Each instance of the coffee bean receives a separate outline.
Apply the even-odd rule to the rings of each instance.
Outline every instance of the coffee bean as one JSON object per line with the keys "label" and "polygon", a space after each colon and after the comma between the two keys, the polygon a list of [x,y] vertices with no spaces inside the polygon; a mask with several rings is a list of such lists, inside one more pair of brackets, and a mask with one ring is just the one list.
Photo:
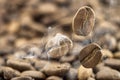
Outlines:
{"label": "coffee bean", "polygon": [[60,77],[56,76],[51,76],[46,79],[47,80],[64,80]]}
{"label": "coffee bean", "polygon": [[30,63],[20,60],[13,60],[15,59],[11,60],[13,59],[7,61],[7,65],[17,70],[21,71],[30,70],[34,70],[34,69]]}
{"label": "coffee bean", "polygon": [[16,77],[20,76],[20,72],[9,67],[2,67],[2,71],[4,79],[7,79],[8,80],[14,77]]}
{"label": "coffee bean", "polygon": [[93,9],[87,6],[83,6],[85,7],[82,7],[78,10],[73,19],[72,26],[74,33],[78,35],[87,36],[93,29],[94,24],[95,20],[95,14],[93,10],[91,10]]}
{"label": "coffee bean", "polygon": [[101,64],[103,63],[98,64],[95,68],[94,71],[96,73],[102,70],[106,70],[109,69],[107,70],[112,69],[110,67],[103,65]]}
{"label": "coffee bean", "polygon": [[100,50],[101,50],[100,46],[95,43],[93,43],[88,45],[82,49],[79,56],[80,56],[80,62],[84,67],[91,68],[96,66],[99,62],[101,60],[102,54]]}
{"label": "coffee bean", "polygon": [[73,44],[71,40],[66,36],[62,34],[58,33],[51,39],[49,40],[48,41],[46,45],[46,47],[45,47],[48,52],[47,51],[48,57],[53,58],[59,58],[67,54],[70,49],[72,48]]}
{"label": "coffee bean", "polygon": [[46,77],[42,72],[38,71],[25,71],[21,73],[21,76],[26,76],[34,78],[35,80],[38,79],[42,80],[40,79],[44,80]]}
{"label": "coffee bean", "polygon": [[100,70],[96,75],[96,79],[99,80],[120,80],[120,72],[117,71],[113,69],[102,69],[104,70]]}
{"label": "coffee bean", "polygon": [[78,79],[81,80],[85,80],[89,78],[89,77],[93,75],[92,69],[90,68],[86,68],[82,66],[80,66],[78,72]]}
{"label": "coffee bean", "polygon": [[35,80],[30,77],[24,76],[22,77],[17,77],[10,79],[13,80]]}
{"label": "coffee bean", "polygon": [[66,63],[62,63],[61,65],[61,63],[53,62],[49,62],[41,71],[45,73],[46,75],[51,76],[65,76],[65,74],[69,71],[70,67],[70,64]]}
{"label": "coffee bean", "polygon": [[118,59],[108,59],[104,61],[105,65],[110,67],[114,69],[120,70],[120,60]]}

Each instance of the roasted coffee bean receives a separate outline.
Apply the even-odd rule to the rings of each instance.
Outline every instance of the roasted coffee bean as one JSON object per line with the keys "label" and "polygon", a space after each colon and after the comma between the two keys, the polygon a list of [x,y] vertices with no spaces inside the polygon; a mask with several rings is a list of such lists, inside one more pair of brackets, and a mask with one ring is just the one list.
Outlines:
{"label": "roasted coffee bean", "polygon": [[61,65],[61,63],[53,62],[49,62],[41,71],[45,73],[46,75],[51,76],[66,76],[64,75],[68,73],[66,72],[68,72],[70,68],[70,64],[66,63],[62,63]]}
{"label": "roasted coffee bean", "polygon": [[24,76],[23,76],[21,77],[17,77],[10,79],[13,80],[35,80],[30,77]]}
{"label": "roasted coffee bean", "polygon": [[97,66],[93,69],[95,73],[96,73],[101,70],[109,68],[107,69],[111,68],[106,66],[105,67],[104,63],[98,63],[100,64],[96,65]]}
{"label": "roasted coffee bean", "polygon": [[53,58],[59,58],[67,54],[72,47],[73,45],[72,41],[66,36],[62,34],[58,33],[51,39],[49,40],[48,41],[46,45],[46,47],[45,47],[48,52],[47,51],[48,57]]}
{"label": "roasted coffee bean", "polygon": [[101,50],[100,46],[95,43],[93,43],[88,45],[82,49],[79,56],[80,56],[80,62],[84,67],[88,68],[92,68],[96,66],[99,62],[101,60],[102,54],[100,50]]}
{"label": "roasted coffee bean", "polygon": [[116,71],[118,70],[110,69],[102,69],[104,70],[100,70],[96,75],[96,79],[99,80],[120,80],[120,72]]}
{"label": "roasted coffee bean", "polygon": [[60,77],[56,76],[51,76],[46,79],[47,80],[64,80]]}
{"label": "roasted coffee bean", "polygon": [[9,67],[1,67],[4,79],[8,80],[14,77],[16,77],[20,76],[20,72]]}
{"label": "roasted coffee bean", "polygon": [[13,59],[7,61],[7,65],[13,68],[14,69],[18,70],[19,71],[31,70],[35,70],[34,69],[30,63],[20,60],[13,60],[15,59],[11,60]]}
{"label": "roasted coffee bean", "polygon": [[82,66],[80,66],[78,72],[78,79],[81,80],[86,80],[91,76],[93,75],[92,69],[90,68],[86,68]]}
{"label": "roasted coffee bean", "polygon": [[38,79],[42,80],[40,79],[44,80],[46,77],[42,72],[38,71],[25,71],[21,73],[21,76],[26,76],[34,78],[36,80],[37,79],[38,80]]}
{"label": "roasted coffee bean", "polygon": [[72,26],[74,33],[78,35],[87,36],[93,29],[94,24],[95,20],[95,14],[92,8],[88,7],[89,6],[85,6],[83,7],[82,7],[78,10],[73,19]]}
{"label": "roasted coffee bean", "polygon": [[108,59],[104,61],[105,65],[110,67],[114,69],[120,70],[120,60],[118,59]]}

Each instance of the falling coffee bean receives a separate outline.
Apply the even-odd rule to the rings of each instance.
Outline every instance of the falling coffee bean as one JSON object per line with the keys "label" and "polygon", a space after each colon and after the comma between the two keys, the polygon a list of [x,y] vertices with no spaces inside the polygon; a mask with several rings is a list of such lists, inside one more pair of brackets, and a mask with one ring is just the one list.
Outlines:
{"label": "falling coffee bean", "polygon": [[60,33],[57,33],[52,39],[48,40],[48,41],[45,47],[48,54],[50,58],[58,59],[59,58],[67,54],[72,47],[73,45],[73,41],[72,43],[71,39],[64,35]]}
{"label": "falling coffee bean", "polygon": [[96,66],[99,62],[101,60],[102,54],[100,50],[101,50],[100,46],[95,43],[93,43],[88,45],[82,49],[79,56],[80,56],[80,61],[83,66],[87,68],[92,68]]}
{"label": "falling coffee bean", "polygon": [[95,14],[93,10],[94,9],[89,8],[91,7],[85,6],[81,8],[80,8],[75,15],[73,19],[72,26],[74,33],[78,35],[86,36],[92,31],[95,21]]}

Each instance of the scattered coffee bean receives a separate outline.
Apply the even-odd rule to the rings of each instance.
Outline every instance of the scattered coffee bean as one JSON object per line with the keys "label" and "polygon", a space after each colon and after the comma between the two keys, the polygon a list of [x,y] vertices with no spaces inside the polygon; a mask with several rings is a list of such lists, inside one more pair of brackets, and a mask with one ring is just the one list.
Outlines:
{"label": "scattered coffee bean", "polygon": [[21,76],[26,76],[34,78],[36,80],[37,79],[38,80],[38,79],[42,80],[40,79],[44,80],[46,77],[42,72],[38,71],[25,71],[21,73]]}
{"label": "scattered coffee bean", "polygon": [[21,77],[17,77],[10,79],[13,80],[35,80],[30,77],[24,76],[23,76]]}
{"label": "scattered coffee bean", "polygon": [[70,66],[68,63],[59,64],[61,63],[53,62],[49,62],[41,71],[45,73],[46,75],[51,76],[65,76],[65,74],[67,74],[68,70],[69,72]]}
{"label": "scattered coffee bean", "polygon": [[20,72],[9,67],[3,67],[1,68],[2,70],[2,74],[3,72],[2,76],[3,74],[4,79],[8,80],[14,77],[16,77],[20,76]]}
{"label": "scattered coffee bean", "polygon": [[31,64],[21,60],[13,60],[15,59],[11,60],[13,59],[7,61],[7,65],[13,68],[14,69],[21,71],[30,70],[34,70],[34,69]]}
{"label": "scattered coffee bean", "polygon": [[97,65],[96,66],[94,69],[95,74],[96,73],[101,70],[109,68],[107,69],[111,69],[109,67],[104,65],[104,63],[100,63]]}
{"label": "scattered coffee bean", "polygon": [[64,80],[60,77],[56,76],[51,76],[46,79],[47,80]]}
{"label": "scattered coffee bean", "polygon": [[102,54],[100,50],[101,50],[100,46],[95,43],[93,43],[88,45],[82,49],[79,56],[80,56],[80,62],[84,67],[91,68],[96,66],[99,62],[101,60]]}
{"label": "scattered coffee bean", "polygon": [[83,6],[85,7],[82,7],[78,10],[73,19],[72,25],[74,33],[76,33],[78,35],[87,36],[92,30],[94,25],[95,19],[95,14],[93,10],[91,10],[93,9],[87,6]]}
{"label": "scattered coffee bean", "polygon": [[117,71],[112,69],[102,69],[104,70],[100,70],[96,75],[96,79],[99,80],[120,80],[120,72]]}
{"label": "scattered coffee bean", "polygon": [[110,67],[114,69],[120,70],[120,60],[118,59],[108,59],[104,61],[105,65]]}

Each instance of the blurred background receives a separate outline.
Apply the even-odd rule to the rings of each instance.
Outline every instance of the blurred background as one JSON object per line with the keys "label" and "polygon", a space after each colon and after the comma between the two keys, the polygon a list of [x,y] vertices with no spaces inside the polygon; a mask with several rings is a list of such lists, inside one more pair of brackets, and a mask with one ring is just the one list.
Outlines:
{"label": "blurred background", "polygon": [[120,49],[120,0],[0,0],[0,53],[9,53],[14,51],[16,46],[17,47],[23,45],[25,44],[23,43],[33,42],[37,42],[49,32],[49,28],[58,26],[64,30],[66,30],[66,31],[71,29],[71,25],[72,19],[76,12],[79,8],[85,5],[89,6],[94,9],[96,16],[96,22],[94,27],[95,27],[93,32],[94,34],[92,38],[91,37],[92,42],[99,41],[103,48],[105,48],[109,49],[114,52],[119,51]]}
{"label": "blurred background", "polygon": [[[75,40],[73,41],[74,45],[74,47],[72,51],[67,56],[63,56],[60,60],[60,62],[64,63],[68,62],[67,63],[71,65],[71,68],[67,77],[68,78],[61,77],[64,78],[59,80],[77,80],[76,77],[78,75],[79,80],[81,80],[81,74],[84,76],[84,74],[88,74],[87,70],[83,68],[83,74],[80,69],[79,71],[82,73],[80,74],[79,75],[78,70],[80,66],[79,55],[80,50],[84,47],[83,46],[93,42],[97,42],[102,47],[102,51],[103,55],[101,62],[102,62],[102,67],[101,69],[101,64],[97,67],[98,71],[93,69],[94,75],[94,79],[91,80],[93,80],[97,79],[98,80],[103,80],[103,77],[101,77],[105,75],[105,79],[104,80],[119,80],[120,78],[120,27],[120,0],[0,0],[0,66],[3,65],[3,66],[7,65],[6,62],[11,56],[14,62],[14,58],[29,55],[29,52],[27,53],[17,51],[19,50],[18,48],[22,47],[27,44],[36,43],[40,46],[38,43],[45,37],[55,31],[51,31],[51,29],[56,27],[64,32],[71,32],[72,26],[72,20],[76,12],[80,7],[84,6],[88,6],[92,8],[95,12],[95,24],[94,29],[91,35],[84,38],[82,36],[80,37],[77,36]],[[114,71],[109,71],[107,66],[109,66]],[[115,78],[109,72],[113,72],[112,73],[117,76]],[[41,59],[42,61],[44,57],[44,55],[43,58],[38,58],[38,63]],[[36,49],[39,51],[38,54],[40,53],[40,48],[42,47],[40,47]],[[34,66],[32,61],[30,64],[35,67],[36,65],[35,64]],[[41,61],[37,66],[41,66]],[[107,71],[103,71],[103,69],[102,68],[107,69]],[[1,78],[0,76],[0,80],[5,80]],[[108,78],[112,76],[113,79]],[[91,75],[86,78],[86,80],[88,80],[87,78],[91,76]],[[104,72],[102,74],[101,70]],[[107,76],[106,74],[108,71]],[[28,49],[29,51],[29,46]],[[50,79],[45,79],[48,80]]]}

